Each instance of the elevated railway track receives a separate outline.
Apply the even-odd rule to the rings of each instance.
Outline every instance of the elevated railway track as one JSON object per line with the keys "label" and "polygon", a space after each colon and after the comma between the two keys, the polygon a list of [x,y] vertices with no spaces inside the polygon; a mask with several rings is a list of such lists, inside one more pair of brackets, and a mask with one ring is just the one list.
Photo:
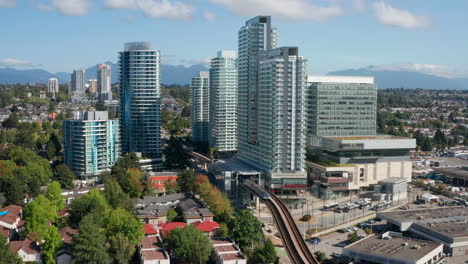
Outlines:
{"label": "elevated railway track", "polygon": [[253,193],[263,199],[272,214],[283,242],[284,246],[289,257],[293,264],[316,264],[320,263],[310,252],[303,238],[287,208],[279,198],[274,194],[247,180],[242,184]]}

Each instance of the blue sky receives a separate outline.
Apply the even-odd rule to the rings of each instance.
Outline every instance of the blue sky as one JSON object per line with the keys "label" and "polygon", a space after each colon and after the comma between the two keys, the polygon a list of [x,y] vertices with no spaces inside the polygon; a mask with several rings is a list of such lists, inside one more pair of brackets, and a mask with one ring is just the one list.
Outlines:
{"label": "blue sky", "polygon": [[43,68],[52,72],[69,71],[78,67],[86,67],[107,61],[117,62],[117,54],[123,47],[123,42],[136,41],[150,41],[155,49],[161,50],[164,64],[187,65],[205,63],[221,49],[237,49],[237,32],[247,19],[256,15],[271,15],[274,27],[279,30],[279,45],[298,46],[300,53],[308,59],[309,73],[323,74],[335,70],[366,67],[373,64],[375,70],[409,70],[449,77],[468,76],[468,1],[462,0],[227,0],[0,0],[0,67],[33,68]]}

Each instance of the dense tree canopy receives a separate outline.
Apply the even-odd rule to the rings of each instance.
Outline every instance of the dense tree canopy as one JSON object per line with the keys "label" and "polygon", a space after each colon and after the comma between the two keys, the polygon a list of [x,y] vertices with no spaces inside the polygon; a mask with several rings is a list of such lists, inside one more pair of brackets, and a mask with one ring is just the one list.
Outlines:
{"label": "dense tree canopy", "polygon": [[197,186],[195,173],[191,170],[188,169],[183,171],[178,174],[177,183],[181,192],[193,192],[195,191]]}
{"label": "dense tree canopy", "polygon": [[111,211],[107,219],[105,224],[107,235],[109,238],[115,235],[120,234],[126,237],[131,244],[136,245],[140,240],[143,235],[143,223],[137,219],[127,211],[121,208],[116,209]]}
{"label": "dense tree canopy", "polygon": [[58,216],[56,207],[43,195],[39,195],[35,200],[27,204],[24,209],[25,225],[26,233],[30,236],[38,239],[45,238],[47,235],[49,225],[48,222],[53,223],[57,220]]}
{"label": "dense tree canopy", "polygon": [[55,167],[53,171],[53,175],[52,179],[55,181],[59,182],[62,188],[65,189],[72,189],[74,186],[73,181],[75,180],[75,176],[73,172],[64,164],[60,164]]}
{"label": "dense tree canopy", "polygon": [[263,246],[259,247],[258,247],[254,250],[253,255],[249,261],[249,263],[256,264],[270,264],[275,263],[278,259],[276,252],[276,251],[272,242],[269,238],[264,244]]}
{"label": "dense tree canopy", "polygon": [[204,264],[208,259],[211,253],[211,247],[210,242],[207,236],[203,234],[203,232],[197,229],[193,225],[189,225],[183,229],[177,228],[171,231],[170,235],[166,238],[169,246],[174,253],[176,257],[185,263],[200,264]]}
{"label": "dense tree canopy", "polygon": [[111,259],[107,251],[106,242],[106,238],[104,234],[101,230],[93,214],[84,216],[79,225],[79,233],[73,237],[73,242],[74,246],[73,253],[74,257],[73,264],[108,264]]}
{"label": "dense tree canopy", "polygon": [[173,136],[171,136],[169,140],[167,142],[167,147],[166,145],[163,151],[165,157],[164,161],[164,165],[166,168],[181,169],[185,169],[189,167],[190,163],[188,157],[183,148],[183,146],[179,139],[178,139]]}
{"label": "dense tree canopy", "polygon": [[238,243],[240,247],[244,249],[250,247],[254,244],[262,241],[263,237],[261,230],[261,224],[253,214],[248,210],[244,209],[239,212],[235,217],[235,218],[228,223],[228,226],[232,233],[232,238]]}
{"label": "dense tree canopy", "polygon": [[109,211],[110,207],[106,199],[99,190],[93,188],[88,193],[83,196],[72,201],[71,206],[72,209],[70,213],[69,220],[69,224],[75,228],[85,216],[91,214],[96,222],[98,220],[100,225],[104,220],[105,214]]}

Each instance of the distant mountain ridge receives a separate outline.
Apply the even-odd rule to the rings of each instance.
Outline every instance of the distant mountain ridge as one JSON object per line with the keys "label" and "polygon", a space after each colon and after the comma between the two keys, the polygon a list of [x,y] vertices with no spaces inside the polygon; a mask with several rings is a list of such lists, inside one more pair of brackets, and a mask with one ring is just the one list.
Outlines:
{"label": "distant mountain ridge", "polygon": [[[468,90],[468,78],[448,78],[415,72],[403,71],[376,70],[371,66],[366,68],[342,70],[328,73],[330,75],[359,76],[373,76],[377,85],[379,88],[436,89],[445,89]],[[11,84],[22,83],[47,83],[48,79],[54,77],[59,79],[60,83],[66,84],[70,78],[71,73],[61,72],[54,74],[42,69],[37,69],[19,70],[11,68],[0,68],[0,84],[5,83]],[[206,66],[202,65],[193,65],[188,67],[180,65],[176,66],[163,64],[161,67],[161,83],[168,85],[173,84],[182,85],[189,84],[194,76],[200,71],[204,71],[208,70]],[[98,64],[86,69],[86,79],[97,79],[97,70]],[[111,62],[104,62],[112,67],[112,83],[118,83],[118,65]]]}
{"label": "distant mountain ridge", "polygon": [[439,89],[443,90],[447,89],[456,90],[464,90],[468,89],[468,78],[448,78],[416,72],[406,71],[395,71],[373,70],[371,65],[368,68],[352,69],[338,71],[327,73],[330,75],[357,76],[372,76],[375,78],[375,82],[379,88],[395,88],[418,89],[417,88],[434,90]]}
{"label": "distant mountain ridge", "polygon": [[[0,84],[33,83],[47,83],[49,78],[57,78],[61,84],[67,84],[71,77],[71,73],[61,72],[54,74],[42,69],[36,69],[20,70],[12,68],[0,68]],[[193,65],[188,67],[180,65],[175,66],[173,65],[163,65],[161,67],[161,83],[168,85],[175,84],[182,85],[189,84],[192,78],[195,77],[198,71],[205,71],[209,69],[203,65]],[[85,70],[86,80],[91,79],[97,79],[97,74],[98,64],[90,67]],[[104,63],[110,65],[112,70],[112,83],[118,83],[118,65],[109,61]]]}

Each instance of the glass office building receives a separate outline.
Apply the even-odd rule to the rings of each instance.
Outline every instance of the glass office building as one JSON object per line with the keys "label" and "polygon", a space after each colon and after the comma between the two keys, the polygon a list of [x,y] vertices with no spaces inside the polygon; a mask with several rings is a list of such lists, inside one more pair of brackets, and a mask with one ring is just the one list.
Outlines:
{"label": "glass office building", "polygon": [[209,79],[209,71],[202,71],[197,73],[196,77],[192,78],[191,89],[192,96],[191,97],[191,111],[192,131],[191,140],[197,142],[204,142],[208,143],[209,117],[209,103],[210,99],[209,86],[210,88]]}
{"label": "glass office building", "polygon": [[237,76],[236,55],[234,51],[229,51],[223,50],[218,52],[217,57],[211,60],[210,73],[210,104],[209,141],[210,147],[215,148],[219,151],[237,151]]}
{"label": "glass office building", "polygon": [[160,103],[160,52],[157,50],[152,50],[150,42],[132,42],[124,44],[124,51],[119,53],[120,93],[120,125],[122,140],[122,148],[123,152],[137,152],[142,153],[143,157],[161,160]]}
{"label": "glass office building", "polygon": [[108,111],[96,111],[94,112],[74,112],[74,120],[66,120],[63,124],[65,163],[77,176],[83,179],[94,178],[98,176],[101,172],[109,171],[120,155],[120,140],[117,120],[108,120]]}
{"label": "glass office building", "polygon": [[376,135],[377,127],[377,88],[372,77],[338,76],[308,76],[309,89],[309,93],[307,101],[309,111],[308,126],[308,131],[309,135],[325,136],[363,136]]}

